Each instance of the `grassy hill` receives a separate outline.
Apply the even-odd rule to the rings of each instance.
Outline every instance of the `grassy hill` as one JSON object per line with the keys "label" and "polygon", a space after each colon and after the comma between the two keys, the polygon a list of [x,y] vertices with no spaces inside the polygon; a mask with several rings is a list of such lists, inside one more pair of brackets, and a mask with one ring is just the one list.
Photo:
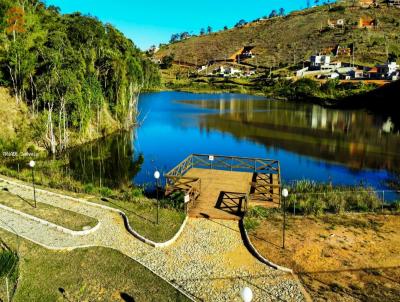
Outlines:
{"label": "grassy hill", "polygon": [[[176,61],[200,65],[205,64],[210,61],[227,59],[244,46],[255,46],[254,51],[256,57],[246,62],[262,67],[290,65],[306,59],[312,54],[320,52],[325,49],[336,46],[349,47],[355,42],[355,61],[360,64],[371,65],[386,61],[388,52],[400,56],[400,43],[399,39],[400,27],[400,9],[390,7],[382,3],[379,7],[366,9],[352,6],[353,1],[342,1],[337,4],[320,6],[300,11],[294,12],[287,16],[252,22],[241,28],[236,28],[207,35],[194,37],[161,47],[155,56],[162,58],[167,55],[174,54]],[[378,26],[372,29],[358,28],[360,18],[372,18],[378,20]],[[328,20],[340,19],[344,19],[346,25],[342,28],[328,28]],[[341,61],[350,61],[350,57],[342,57]]]}

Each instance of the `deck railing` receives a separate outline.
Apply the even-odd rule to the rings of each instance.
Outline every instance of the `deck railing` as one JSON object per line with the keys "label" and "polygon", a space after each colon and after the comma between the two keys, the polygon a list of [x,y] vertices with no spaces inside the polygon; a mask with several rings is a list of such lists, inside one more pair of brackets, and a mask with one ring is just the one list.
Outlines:
{"label": "deck railing", "polygon": [[[190,196],[190,201],[193,202],[197,199],[201,192],[201,180],[198,178],[185,177],[184,175],[191,169],[195,168],[206,169],[210,169],[230,171],[247,172],[263,174],[274,174],[278,176],[278,184],[268,184],[270,185],[261,184],[257,182],[253,185],[256,191],[260,193],[270,195],[269,190],[276,187],[280,188],[281,181],[280,176],[280,165],[279,161],[275,160],[256,158],[229,156],[198,154],[191,154],[165,175],[166,181],[166,195],[170,195],[174,192],[180,191]],[[264,188],[269,187],[263,192],[262,188]],[[280,191],[278,191],[278,196],[280,195]]]}
{"label": "deck railing", "polygon": [[183,176],[188,171],[193,168],[205,168],[230,171],[249,172],[255,172],[267,174],[280,174],[280,166],[279,161],[275,160],[256,158],[229,156],[210,155],[200,154],[192,154],[167,173],[166,176]]}

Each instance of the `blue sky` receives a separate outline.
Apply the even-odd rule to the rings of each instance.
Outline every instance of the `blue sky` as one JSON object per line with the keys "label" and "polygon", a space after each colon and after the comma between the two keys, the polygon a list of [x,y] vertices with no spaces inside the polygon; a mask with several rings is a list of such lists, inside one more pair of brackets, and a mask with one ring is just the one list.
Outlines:
{"label": "blue sky", "polygon": [[60,7],[62,13],[69,13],[78,11],[84,14],[89,14],[97,17],[101,20],[112,24],[135,42],[141,49],[146,49],[155,44],[168,42],[172,34],[187,31],[197,34],[202,27],[206,28],[209,24],[215,31],[226,26],[231,27],[241,19],[250,21],[270,13],[272,9],[278,9],[283,6],[287,12],[306,7],[306,0],[281,1],[277,0],[255,0],[251,1],[235,0],[226,1],[210,0],[193,1],[189,0],[155,0],[151,1],[119,0],[110,1],[100,0],[44,0],[49,5],[54,5]]}

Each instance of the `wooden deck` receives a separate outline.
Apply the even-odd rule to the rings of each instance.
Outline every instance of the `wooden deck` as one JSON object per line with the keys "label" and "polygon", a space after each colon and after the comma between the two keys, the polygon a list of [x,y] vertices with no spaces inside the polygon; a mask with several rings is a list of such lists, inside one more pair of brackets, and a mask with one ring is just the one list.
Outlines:
{"label": "wooden deck", "polygon": [[252,173],[205,169],[193,168],[188,171],[184,176],[191,177],[197,177],[201,179],[201,194],[191,207],[189,211],[189,216],[196,218],[231,219],[238,219],[240,218],[246,192],[248,192],[250,188],[250,183],[253,177]]}
{"label": "wooden deck", "polygon": [[165,195],[169,196],[177,192],[183,192],[188,201],[187,208],[190,217],[218,219],[239,220],[247,210],[249,203],[255,205],[261,205],[265,207],[280,207],[280,166],[279,161],[275,160],[255,158],[227,156],[192,154],[185,159],[165,175],[166,180]]}
{"label": "wooden deck", "polygon": [[[254,180],[254,174],[247,172],[241,172],[206,169],[192,168],[183,176],[188,177],[201,179],[201,191],[199,196],[190,208],[189,212],[189,216],[193,218],[208,218],[215,219],[238,220],[242,217],[244,204],[246,195],[250,192],[252,184]],[[266,201],[261,198],[250,199],[250,204],[262,205],[268,207],[277,207],[280,201],[270,202]],[[277,195],[279,197],[279,189]]]}

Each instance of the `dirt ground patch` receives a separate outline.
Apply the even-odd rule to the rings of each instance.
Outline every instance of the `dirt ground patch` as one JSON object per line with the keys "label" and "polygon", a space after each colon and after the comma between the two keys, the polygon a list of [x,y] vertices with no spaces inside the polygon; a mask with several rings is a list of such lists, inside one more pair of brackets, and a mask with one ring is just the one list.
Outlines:
{"label": "dirt ground patch", "polygon": [[277,215],[261,221],[260,225],[250,233],[252,241],[260,253],[273,262],[293,269],[299,277],[315,301],[398,301],[400,294],[400,215],[351,214],[344,215],[326,215],[319,217],[297,217],[289,216],[285,241],[286,249],[282,250],[282,218]]}

